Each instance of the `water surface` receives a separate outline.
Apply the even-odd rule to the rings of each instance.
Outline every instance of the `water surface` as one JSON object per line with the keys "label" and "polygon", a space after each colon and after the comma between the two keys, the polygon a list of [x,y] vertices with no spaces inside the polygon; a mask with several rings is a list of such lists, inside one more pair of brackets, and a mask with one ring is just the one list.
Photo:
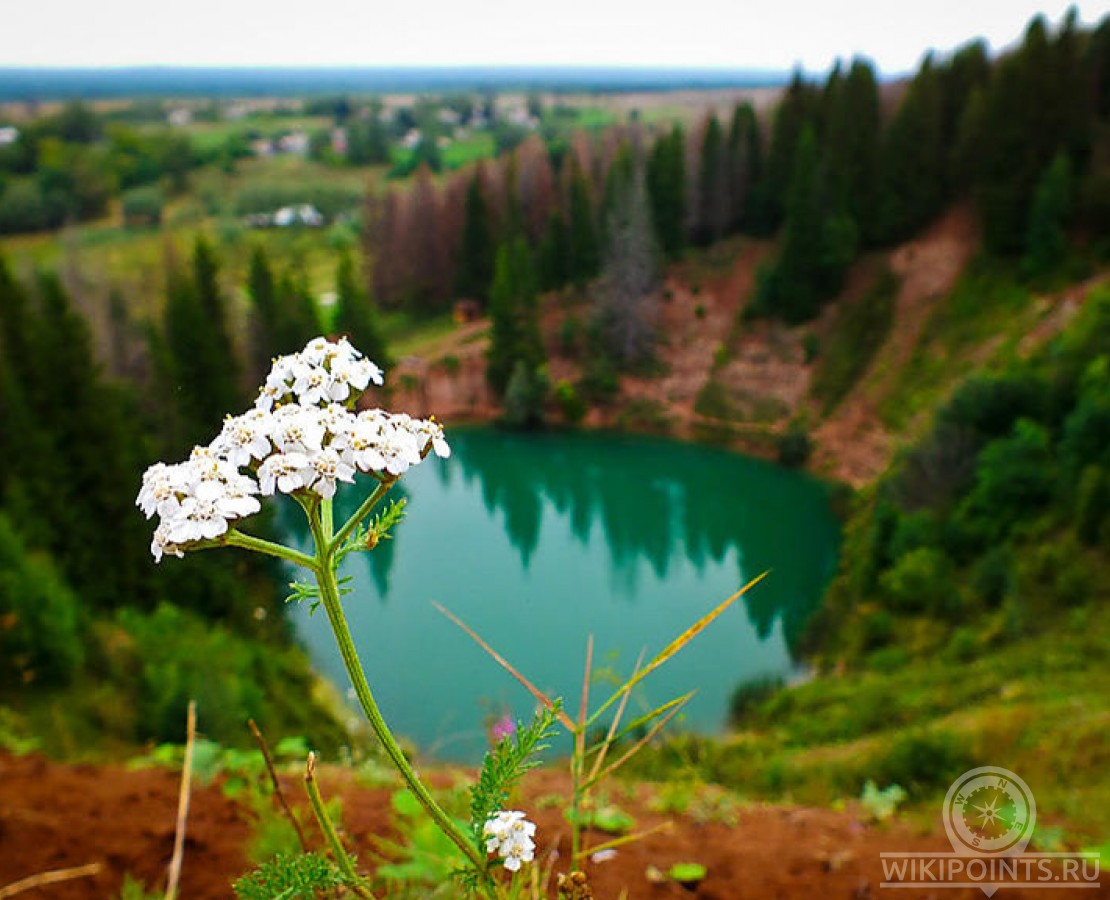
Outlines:
{"label": "water surface", "polygon": [[[577,707],[587,635],[594,637],[595,696],[602,697],[607,677],[629,674],[641,649],[651,656],[738,587],[766,569],[770,576],[644,683],[634,702],[658,704],[696,688],[681,727],[715,733],[726,724],[729,695],[742,682],[796,673],[791,649],[835,567],[839,533],[822,485],[803,475],[712,448],[644,437],[604,434],[528,435],[485,429],[455,429],[448,433],[455,454],[447,461],[430,458],[393,490],[408,500],[407,518],[375,552],[349,556],[342,573],[352,578],[345,607],[364,665],[384,715],[398,733],[440,758],[472,760],[481,754],[489,721],[507,712],[519,718],[531,716],[533,699],[460,630],[433,609],[435,601],[452,610],[543,689]],[[317,666],[345,689],[348,683],[323,612],[311,617],[303,606],[293,616]]]}

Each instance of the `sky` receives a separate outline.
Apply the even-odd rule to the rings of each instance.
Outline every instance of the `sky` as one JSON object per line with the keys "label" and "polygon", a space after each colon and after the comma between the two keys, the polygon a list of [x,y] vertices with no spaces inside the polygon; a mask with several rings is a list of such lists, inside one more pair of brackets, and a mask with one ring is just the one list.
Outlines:
{"label": "sky", "polygon": [[[973,37],[984,37],[995,51],[1018,39],[1030,17],[1040,11],[1057,24],[1069,4],[1052,0],[831,0],[560,0],[543,4],[519,0],[195,0],[0,0],[0,66],[411,66],[584,65],[785,70],[799,63],[809,72],[825,72],[837,57],[867,56],[887,75],[915,69],[927,47],[946,52]],[[1110,11],[1109,0],[1077,2],[1081,20],[1090,25]]]}

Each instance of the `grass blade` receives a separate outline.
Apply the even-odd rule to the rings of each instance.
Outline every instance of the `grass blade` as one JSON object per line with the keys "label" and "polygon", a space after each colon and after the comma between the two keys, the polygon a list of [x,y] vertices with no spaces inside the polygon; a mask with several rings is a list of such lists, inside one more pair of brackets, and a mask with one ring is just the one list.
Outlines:
{"label": "grass blade", "polygon": [[628,692],[648,675],[675,655],[737,600],[767,576],[768,572],[763,572],[727,598],[676,638],[649,662],[647,666],[630,677],[589,719],[585,726],[593,725],[600,715],[624,692]]}
{"label": "grass blade", "polygon": [[437,602],[433,602],[433,606],[468,635],[489,655],[518,681],[536,700],[555,713],[558,719],[570,733],[574,734],[577,729],[574,723],[558,705],[535,686],[503,657],[499,654],[475,632],[464,623],[456,616]]}

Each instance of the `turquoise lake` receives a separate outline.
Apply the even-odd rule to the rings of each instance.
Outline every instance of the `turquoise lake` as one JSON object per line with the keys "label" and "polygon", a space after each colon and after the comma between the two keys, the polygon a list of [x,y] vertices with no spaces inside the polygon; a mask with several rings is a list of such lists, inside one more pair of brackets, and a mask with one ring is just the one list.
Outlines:
{"label": "turquoise lake", "polygon": [[[640,711],[692,690],[698,691],[674,727],[713,733],[725,728],[730,694],[741,684],[769,677],[793,678],[800,673],[791,651],[837,562],[839,528],[822,485],[807,476],[713,448],[645,437],[595,433],[521,434],[487,429],[449,429],[452,458],[430,458],[404,478],[391,495],[408,499],[407,516],[389,540],[372,552],[349,556],[341,574],[352,577],[344,605],[371,686],[394,731],[439,759],[474,761],[486,746],[486,726],[504,713],[530,718],[534,707],[531,697],[463,632],[432,607],[435,601],[450,609],[542,689],[577,708],[588,635],[594,638],[595,698],[602,698],[610,678],[629,675],[642,649],[650,657],[744,583],[767,569],[770,575],[639,687],[632,707]],[[317,667],[345,690],[349,684],[323,612],[311,616],[303,606],[293,611],[294,622]],[[341,497],[339,514],[362,498],[353,494]]]}

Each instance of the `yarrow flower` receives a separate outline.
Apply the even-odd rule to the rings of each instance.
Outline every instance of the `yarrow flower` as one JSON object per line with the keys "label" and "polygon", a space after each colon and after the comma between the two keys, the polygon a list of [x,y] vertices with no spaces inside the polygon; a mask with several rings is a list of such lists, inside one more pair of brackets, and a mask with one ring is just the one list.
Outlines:
{"label": "yarrow flower", "polygon": [[354,413],[355,402],[370,384],[383,384],[382,370],[343,339],[333,342],[319,336],[308,343],[301,352],[276,358],[252,409],[238,416],[227,416],[219,435],[206,447],[195,448],[188,462],[172,465],[159,462],[147,469],[136,503],[149,518],[156,514],[161,518],[150,547],[156,562],[166,553],[179,556],[192,542],[215,539],[228,532],[230,522],[260,510],[257,496],[309,491],[327,500],[334,496],[339,482],[353,483],[356,472],[397,478],[432,452],[445,459],[451,452],[439,423],[375,409]]}
{"label": "yarrow flower", "polygon": [[502,859],[505,868],[514,872],[519,870],[522,863],[531,862],[534,858],[535,845],[533,840],[536,828],[535,824],[525,819],[525,813],[518,811],[499,811],[484,823],[483,832],[487,854],[495,854]]}

